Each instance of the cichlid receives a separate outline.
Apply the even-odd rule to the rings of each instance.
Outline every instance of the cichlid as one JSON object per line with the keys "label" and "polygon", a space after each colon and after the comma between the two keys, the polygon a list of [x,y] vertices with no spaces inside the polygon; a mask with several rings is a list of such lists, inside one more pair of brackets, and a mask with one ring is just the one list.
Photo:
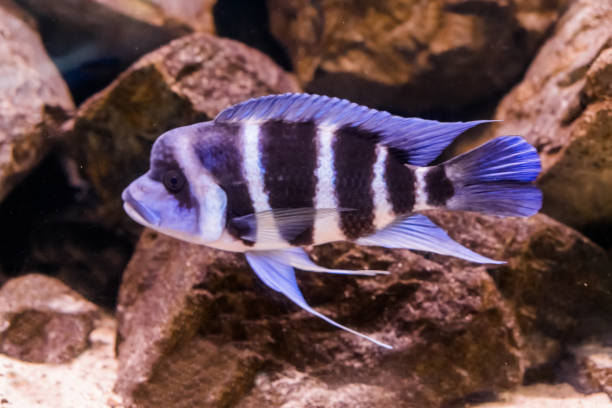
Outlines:
{"label": "cichlid", "polygon": [[419,250],[454,256],[478,263],[503,263],[482,256],[455,242],[440,228],[419,212],[430,209],[464,210],[504,216],[531,216],[539,211],[542,199],[541,191],[532,184],[542,168],[536,149],[516,135],[499,137],[439,165],[428,166],[461,132],[488,120],[444,123],[438,121],[399,117],[340,99],[308,94],[284,94],[255,98],[228,108],[211,121],[173,129],[160,136],[153,145],[149,171],[131,183],[122,194],[125,212],[138,223],[179,239],[219,249],[245,253],[248,263],[266,285],[284,294],[302,308],[332,324],[387,348],[391,346],[338,324],[307,305],[296,281],[294,268],[307,271],[359,275],[372,275],[386,271],[357,271],[328,269],[314,264],[301,247],[345,240],[365,245]]}

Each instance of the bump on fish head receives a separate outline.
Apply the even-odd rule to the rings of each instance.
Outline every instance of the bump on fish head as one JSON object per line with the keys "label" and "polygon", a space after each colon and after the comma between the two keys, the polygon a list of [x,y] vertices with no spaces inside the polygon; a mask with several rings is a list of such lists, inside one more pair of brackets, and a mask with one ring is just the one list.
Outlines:
{"label": "bump on fish head", "polygon": [[149,170],[130,184],[122,193],[125,211],[132,219],[142,225],[182,240],[202,244],[213,242],[220,237],[225,227],[225,216],[227,200],[225,193],[215,182],[213,178],[202,169],[193,150],[193,141],[194,133],[191,126],[170,130],[158,138],[152,148]]}

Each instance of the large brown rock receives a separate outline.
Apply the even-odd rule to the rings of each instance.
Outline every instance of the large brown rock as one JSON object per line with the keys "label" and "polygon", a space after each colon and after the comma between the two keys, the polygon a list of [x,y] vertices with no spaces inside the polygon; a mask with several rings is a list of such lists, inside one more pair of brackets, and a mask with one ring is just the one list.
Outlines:
{"label": "large brown rock", "polygon": [[603,223],[612,224],[612,114],[612,24],[612,3],[608,1],[580,0],[573,3],[556,27],[552,37],[542,48],[527,72],[523,81],[506,96],[498,107],[495,118],[505,120],[491,127],[488,137],[504,134],[521,134],[537,148],[542,159],[543,171],[538,183],[545,195],[543,211],[566,224],[581,228],[595,228]]}
{"label": "large brown rock", "polygon": [[548,361],[557,356],[564,341],[591,335],[595,329],[601,329],[612,310],[612,263],[606,252],[579,233],[543,215],[526,219],[485,217],[440,212],[431,217],[440,225],[448,226],[452,236],[462,242],[471,243],[476,250],[484,247],[494,254],[494,258],[508,261],[507,265],[491,272],[498,289],[514,311],[525,340],[523,351],[529,366],[535,367]]}
{"label": "large brown rock", "polygon": [[302,311],[285,298],[264,286],[247,266],[242,255],[217,251],[184,243],[146,230],[124,275],[118,307],[120,369],[116,390],[138,406],[227,406],[233,404],[240,407],[279,406],[291,402],[297,407],[323,405],[340,407],[360,403],[366,407],[411,406],[438,406],[460,400],[470,394],[506,389],[520,383],[525,368],[548,361],[560,349],[558,339],[572,334],[579,326],[581,314],[610,310],[611,266],[604,252],[579,234],[542,215],[529,219],[498,219],[483,216],[437,213],[432,216],[460,241],[486,255],[508,261],[508,265],[497,267],[477,266],[454,258],[339,244],[317,247],[310,253],[317,262],[330,267],[390,269],[390,276],[361,278],[302,273],[297,276],[310,304],[341,322],[389,343],[395,348],[390,352],[335,328]]}
{"label": "large brown rock", "polygon": [[[186,244],[149,231],[143,235],[135,255],[125,273],[118,306],[120,368],[116,390],[138,406],[225,406],[238,403],[245,395],[254,393],[253,384],[257,373],[273,374],[286,365],[284,372],[301,371],[312,383],[333,382],[334,388],[345,387],[347,392],[361,389],[361,399],[411,401],[437,405],[485,388],[506,388],[520,382],[524,363],[518,347],[523,342],[514,319],[484,268],[463,264],[449,273],[444,265],[408,252],[390,252],[377,249],[362,249],[341,244],[322,248],[315,253],[324,263],[355,268],[366,266],[390,267],[392,274],[379,280],[300,274],[305,294],[314,306],[344,323],[373,335],[393,345],[395,349],[390,352],[310,316],[260,283],[241,255]],[[251,396],[246,406],[263,406],[266,401],[263,390],[261,397]],[[290,396],[281,391],[270,406],[278,406]],[[385,390],[385,398],[365,395]],[[300,387],[305,393],[310,387]]]}
{"label": "large brown rock", "polygon": [[36,274],[30,274],[7,281],[0,289],[0,352],[19,359],[32,362],[61,363],[70,361],[87,348],[89,335],[94,326],[94,322],[99,314],[98,308],[56,279]]}
{"label": "large brown rock", "polygon": [[58,72],[46,53],[34,24],[29,16],[8,0],[2,0],[0,6],[0,86],[0,202],[12,189],[33,167],[37,165],[48,150],[50,137],[56,132],[58,123],[64,118],[65,112],[74,109],[71,97],[66,86]]}
{"label": "large brown rock", "polygon": [[403,0],[365,1],[356,0],[346,1],[328,0],[313,2],[306,0],[268,0],[271,32],[286,48],[298,77],[305,90],[344,97],[365,104],[413,114],[434,109],[455,110],[496,95],[510,87],[520,76],[567,0],[546,1],[468,0],[407,1]]}
{"label": "large brown rock", "polygon": [[80,107],[70,128],[70,144],[74,158],[103,204],[103,217],[110,225],[126,219],[121,208],[120,192],[128,183],[147,169],[150,148],[155,139],[165,131],[179,126],[212,119],[225,107],[252,97],[298,90],[293,80],[267,57],[259,52],[237,42],[201,33],[180,38],[140,59],[108,87],[88,100]]}

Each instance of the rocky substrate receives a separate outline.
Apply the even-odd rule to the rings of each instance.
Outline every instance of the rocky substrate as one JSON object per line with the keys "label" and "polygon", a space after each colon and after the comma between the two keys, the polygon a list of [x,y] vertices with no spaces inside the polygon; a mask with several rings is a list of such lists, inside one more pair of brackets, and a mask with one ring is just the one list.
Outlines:
{"label": "rocky substrate", "polygon": [[[351,2],[267,1],[267,22],[251,35],[269,42],[260,49],[285,48],[293,73],[280,68],[271,57],[240,42],[214,35],[231,31],[226,13],[241,2],[213,1],[0,0],[0,72],[0,219],[0,407],[319,407],[608,407],[612,398],[612,243],[610,159],[611,31],[612,6],[596,0],[556,1],[478,1],[470,0]],[[167,129],[210,119],[227,106],[252,97],[303,89],[346,98],[395,112],[465,119],[498,105],[493,117],[503,120],[455,146],[455,151],[499,134],[522,134],[541,154],[544,169],[538,183],[544,192],[544,213],[527,219],[505,219],[465,213],[431,212],[429,216],[459,242],[486,256],[508,262],[503,265],[475,265],[452,257],[339,243],[307,249],[313,260],[330,268],[390,270],[390,276],[348,277],[298,272],[298,281],[311,306],[340,322],[394,346],[386,350],[316,319],[261,283],[241,255],[188,244],[135,226],[121,210],[120,191],[147,167],[151,143]],[[88,71],[79,61],[112,55],[118,62],[108,71]],[[74,71],[105,78],[98,93],[73,78]],[[57,44],[74,44],[68,55]]]}

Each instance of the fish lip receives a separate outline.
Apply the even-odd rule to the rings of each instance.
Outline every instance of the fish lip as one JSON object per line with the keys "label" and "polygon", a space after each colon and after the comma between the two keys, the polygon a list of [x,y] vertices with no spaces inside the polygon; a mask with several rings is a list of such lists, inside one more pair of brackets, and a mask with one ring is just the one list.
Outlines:
{"label": "fish lip", "polygon": [[130,192],[128,187],[123,192],[121,196],[122,200],[126,203],[144,220],[148,223],[154,226],[159,226],[161,222],[160,216],[154,211],[144,205],[134,198]]}

